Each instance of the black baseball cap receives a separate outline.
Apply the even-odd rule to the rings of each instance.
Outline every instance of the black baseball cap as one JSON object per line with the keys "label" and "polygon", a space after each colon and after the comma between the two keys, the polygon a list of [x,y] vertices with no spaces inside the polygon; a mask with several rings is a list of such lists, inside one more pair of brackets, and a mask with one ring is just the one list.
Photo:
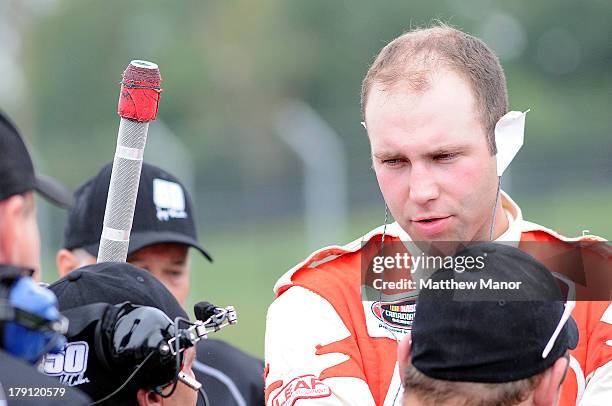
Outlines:
{"label": "black baseball cap", "polygon": [[33,190],[38,192],[46,199],[60,207],[67,208],[71,206],[73,198],[69,190],[57,181],[49,177],[35,174],[33,164],[25,143],[15,125],[0,110],[0,201],[17,194],[21,194]]}
{"label": "black baseball cap", "polygon": [[177,317],[188,318],[184,310],[166,287],[147,271],[127,263],[108,262],[90,265],[71,271],[67,275],[50,285],[49,289],[53,291],[57,297],[60,311],[66,310],[94,303],[104,303],[117,304],[127,301],[139,305],[155,307],[161,310],[173,320]]}
{"label": "black baseball cap", "polygon": [[[170,173],[156,166],[143,162],[128,251],[128,256],[144,247],[161,243],[179,243],[195,248],[212,262],[212,258],[201,246],[198,242],[191,200],[186,190],[180,181]],[[96,176],[79,187],[74,194],[74,204],[69,213],[68,221],[64,234],[64,248],[69,249],[82,248],[97,257],[112,169],[112,163],[104,166]]]}
{"label": "black baseball cap", "polygon": [[[436,271],[430,279],[432,283],[420,291],[412,331],[412,344],[411,361],[414,367],[427,376],[438,380],[490,383],[500,383],[524,379],[542,372],[548,368],[569,349],[575,348],[578,341],[578,329],[572,317],[563,322],[564,311],[567,305],[559,284],[565,282],[558,280],[537,260],[515,247],[494,243],[472,245],[453,258],[462,258],[458,263],[466,264],[465,258],[472,257],[472,265],[481,260],[485,267],[461,268],[462,273],[454,269],[443,269]],[[558,325],[562,325],[561,331],[555,338],[554,334]],[[458,287],[460,283],[473,283],[462,287]],[[551,341],[553,347],[544,352]],[[455,289],[442,289],[442,285]],[[477,286],[473,290],[465,286]]]}
{"label": "black baseball cap", "polygon": [[[154,307],[166,314],[172,322],[176,317],[189,318],[180,305],[164,285],[148,272],[128,263],[117,263],[113,262],[90,265],[72,271],[48,287],[58,297],[58,305],[61,312],[65,312],[71,324],[87,324],[77,319],[82,317],[78,308],[99,303],[104,303],[113,305],[128,302],[137,305]],[[81,389],[95,400],[99,400],[111,393],[126,381],[127,377],[133,372],[134,365],[114,366],[111,374],[103,351],[101,351],[96,330],[99,326],[93,323],[90,326],[72,334],[69,327],[67,348],[71,347],[76,354],[84,354],[84,357],[76,357],[70,370],[65,369],[55,374],[61,381]],[[134,404],[139,379],[137,375],[119,394],[110,398],[106,404],[120,405]]]}

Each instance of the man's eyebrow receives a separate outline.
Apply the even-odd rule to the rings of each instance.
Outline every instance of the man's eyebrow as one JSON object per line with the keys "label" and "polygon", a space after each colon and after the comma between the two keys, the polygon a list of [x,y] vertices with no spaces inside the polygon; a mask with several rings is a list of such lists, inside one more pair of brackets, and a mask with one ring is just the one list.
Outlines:
{"label": "man's eyebrow", "polygon": [[468,145],[446,145],[444,146],[440,146],[425,154],[428,157],[435,157],[441,155],[456,153],[459,153],[464,151],[468,149]]}
{"label": "man's eyebrow", "polygon": [[403,157],[403,154],[395,152],[381,152],[377,153],[373,153],[372,156],[380,160],[393,159],[395,159]]}
{"label": "man's eyebrow", "polygon": [[[469,147],[466,145],[458,144],[460,145],[454,144],[456,145],[446,145],[440,146],[435,148],[430,151],[423,153],[422,156],[428,158],[435,157],[441,155],[455,153],[459,153],[467,150]],[[399,152],[394,152],[385,151],[381,152],[378,152],[371,154],[376,158],[380,160],[394,159],[403,158],[405,155]]]}
{"label": "man's eyebrow", "polygon": [[171,262],[174,264],[184,264],[188,260],[187,256],[178,255],[180,256],[175,256],[171,258]]}

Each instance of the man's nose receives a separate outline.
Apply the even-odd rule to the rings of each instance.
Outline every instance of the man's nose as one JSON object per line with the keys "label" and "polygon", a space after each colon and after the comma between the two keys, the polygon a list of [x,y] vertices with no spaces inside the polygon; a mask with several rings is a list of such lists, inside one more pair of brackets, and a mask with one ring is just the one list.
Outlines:
{"label": "man's nose", "polygon": [[419,205],[424,205],[430,201],[439,198],[439,188],[433,176],[427,168],[423,165],[413,165],[410,175],[409,186],[410,189],[409,194],[409,199]]}

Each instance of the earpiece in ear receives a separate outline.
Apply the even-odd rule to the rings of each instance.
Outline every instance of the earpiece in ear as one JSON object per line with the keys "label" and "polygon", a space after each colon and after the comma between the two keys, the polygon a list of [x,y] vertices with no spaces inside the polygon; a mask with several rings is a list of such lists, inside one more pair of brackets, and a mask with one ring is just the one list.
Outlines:
{"label": "earpiece in ear", "polygon": [[368,130],[367,129],[365,121],[361,121],[360,123],[364,128],[364,129]]}
{"label": "earpiece in ear", "polygon": [[515,157],[522,146],[524,141],[524,137],[525,119],[526,115],[530,110],[524,112],[516,111],[510,111],[500,118],[495,127],[495,141],[497,149],[497,175],[501,177],[503,173]]}

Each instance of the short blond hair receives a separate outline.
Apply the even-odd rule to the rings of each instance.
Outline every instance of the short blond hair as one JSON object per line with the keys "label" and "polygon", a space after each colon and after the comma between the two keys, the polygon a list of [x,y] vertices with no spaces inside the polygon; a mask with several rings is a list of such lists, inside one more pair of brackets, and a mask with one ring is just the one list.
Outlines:
{"label": "short blond hair", "polygon": [[474,93],[478,113],[492,154],[496,153],[494,130],[497,122],[508,110],[508,99],[505,75],[498,59],[482,40],[442,23],[428,28],[412,30],[403,34],[386,45],[378,54],[369,69],[362,83],[361,94],[361,108],[364,119],[368,96],[374,84],[388,88],[404,83],[411,89],[418,92],[424,92],[429,85],[429,73],[438,66],[443,66],[462,76],[469,84]]}

